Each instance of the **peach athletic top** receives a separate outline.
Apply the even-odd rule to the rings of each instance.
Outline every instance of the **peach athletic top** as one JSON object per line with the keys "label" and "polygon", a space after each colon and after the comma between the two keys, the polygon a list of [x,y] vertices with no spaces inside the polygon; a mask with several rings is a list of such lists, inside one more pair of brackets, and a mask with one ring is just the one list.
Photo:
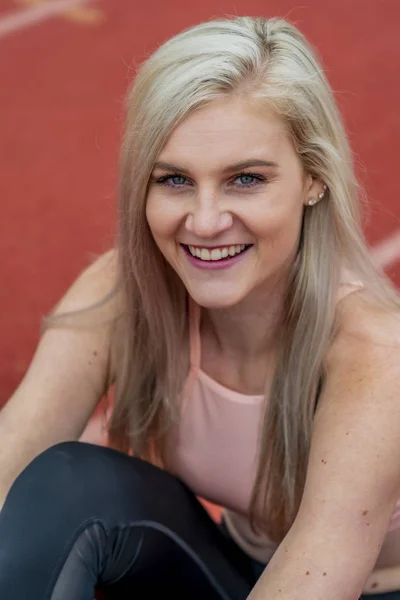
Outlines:
{"label": "peach athletic top", "polygon": [[[190,370],[186,384],[181,411],[181,418],[174,444],[173,455],[173,466],[176,473],[197,495],[211,502],[224,507],[224,519],[231,535],[241,548],[255,559],[264,563],[268,562],[278,546],[264,535],[257,535],[252,530],[247,516],[251,493],[256,472],[257,437],[264,395],[246,395],[232,390],[220,384],[201,370],[200,307],[190,300]],[[361,281],[341,284],[338,299],[363,287]],[[389,532],[400,527],[400,500],[396,506],[390,523]]]}

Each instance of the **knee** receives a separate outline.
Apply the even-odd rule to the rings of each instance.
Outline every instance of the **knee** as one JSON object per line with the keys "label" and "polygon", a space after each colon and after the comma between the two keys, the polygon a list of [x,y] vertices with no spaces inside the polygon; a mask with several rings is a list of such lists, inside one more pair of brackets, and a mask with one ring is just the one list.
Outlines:
{"label": "knee", "polygon": [[94,470],[97,460],[97,449],[102,449],[94,445],[71,441],[59,443],[48,448],[32,460],[20,474],[15,481],[10,491],[14,494],[21,493],[28,499],[32,493],[32,497],[39,495],[48,495],[61,497],[68,492],[69,498],[73,491],[81,488],[87,482]]}
{"label": "knee", "polygon": [[33,459],[22,473],[27,475],[32,473],[37,477],[47,477],[49,474],[56,475],[61,472],[70,474],[75,476],[84,469],[88,454],[94,455],[97,447],[84,443],[72,441],[58,443],[49,447]]}

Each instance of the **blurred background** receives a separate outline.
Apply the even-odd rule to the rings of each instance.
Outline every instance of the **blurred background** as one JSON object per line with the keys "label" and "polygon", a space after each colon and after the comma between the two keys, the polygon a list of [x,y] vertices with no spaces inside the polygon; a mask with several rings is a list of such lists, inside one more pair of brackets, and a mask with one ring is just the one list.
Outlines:
{"label": "blurred background", "polygon": [[37,343],[41,318],[48,313],[78,274],[93,258],[113,245],[117,202],[118,157],[124,114],[124,98],[137,66],[161,43],[184,28],[202,21],[227,15],[284,16],[298,26],[317,48],[343,114],[355,156],[358,176],[370,200],[364,227],[376,259],[400,285],[400,205],[398,200],[400,141],[400,40],[399,36],[400,0],[394,0],[170,0],[0,0],[0,406],[8,399],[26,371]]}

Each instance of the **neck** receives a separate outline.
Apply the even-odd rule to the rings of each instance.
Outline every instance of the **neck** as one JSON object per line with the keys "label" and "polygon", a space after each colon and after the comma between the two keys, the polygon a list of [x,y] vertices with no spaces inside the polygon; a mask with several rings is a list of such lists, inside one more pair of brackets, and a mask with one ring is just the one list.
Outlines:
{"label": "neck", "polygon": [[204,310],[202,325],[202,329],[214,338],[221,353],[247,360],[259,358],[273,353],[277,346],[282,319],[285,289],[284,285],[278,285],[272,289],[260,291],[236,305],[228,308]]}

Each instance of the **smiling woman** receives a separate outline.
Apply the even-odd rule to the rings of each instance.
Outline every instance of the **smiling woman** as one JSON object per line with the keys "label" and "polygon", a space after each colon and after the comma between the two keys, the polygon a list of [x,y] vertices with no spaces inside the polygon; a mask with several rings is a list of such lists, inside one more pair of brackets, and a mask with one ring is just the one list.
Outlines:
{"label": "smiling woman", "polygon": [[[303,171],[302,165],[281,119],[258,99],[252,101],[248,96],[235,95],[211,103],[193,112],[171,135],[163,149],[153,171],[148,192],[146,210],[147,220],[157,246],[184,284],[191,298],[205,308],[227,308],[240,302],[261,312],[265,302],[265,290],[280,287],[283,296],[298,248],[304,207],[310,197],[315,197],[324,190],[322,182]],[[219,268],[218,278],[208,271]],[[189,253],[184,249],[191,246],[196,250]],[[225,248],[225,256],[222,261],[222,253]],[[234,260],[225,257],[236,256]]]}
{"label": "smiling woman", "polygon": [[[200,24],[167,41],[141,66],[128,97],[126,129],[121,154],[119,229],[116,247],[99,259],[80,276],[44,323],[40,345],[24,380],[0,415],[0,491],[6,499],[0,517],[0,595],[2,599],[92,600],[95,586],[112,600],[146,596],[203,599],[353,600],[363,593],[391,592],[385,599],[400,600],[400,300],[388,280],[374,266],[363,237],[350,149],[331,90],[311,47],[297,29],[282,19],[239,18]],[[108,430],[110,447],[102,448],[77,442],[96,405],[115,383],[115,400]],[[197,495],[224,507],[222,523],[218,527],[201,507]]]}

